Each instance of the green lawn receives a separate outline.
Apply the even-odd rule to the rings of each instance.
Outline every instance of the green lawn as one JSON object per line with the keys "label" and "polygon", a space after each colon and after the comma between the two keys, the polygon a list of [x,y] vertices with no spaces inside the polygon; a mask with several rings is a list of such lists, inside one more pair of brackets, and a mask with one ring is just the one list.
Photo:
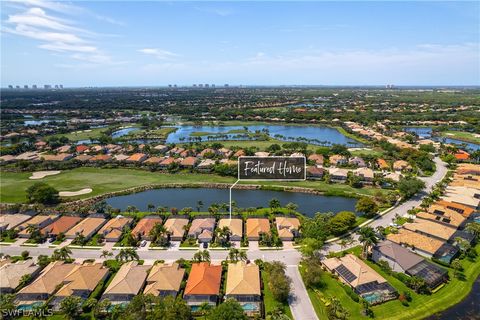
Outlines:
{"label": "green lawn", "polygon": [[474,133],[461,131],[443,131],[445,132],[441,132],[442,137],[451,138],[473,143],[480,144],[480,135]]}
{"label": "green lawn", "polygon": [[[370,261],[366,262],[385,278],[399,292],[409,291],[413,299],[408,306],[403,306],[399,300],[394,300],[372,307],[376,319],[403,320],[423,319],[428,316],[446,309],[458,303],[468,295],[476,278],[480,275],[480,257],[474,262],[466,260],[462,260],[462,264],[465,270],[465,281],[461,281],[455,278],[451,269],[449,270],[451,281],[437,292],[431,295],[420,295],[415,293],[399,280],[386,274],[375,264]],[[325,284],[325,288],[319,290],[320,294],[309,289],[309,295],[320,318],[326,313],[324,304],[321,300],[319,294],[325,298],[335,297],[339,299],[341,303],[349,312],[352,319],[369,319],[361,314],[362,308],[361,304],[354,302],[346,293],[339,282],[326,273],[321,277]],[[480,249],[480,245],[477,245],[476,250]],[[358,249],[354,251],[358,254]]]}
{"label": "green lawn", "polygon": [[171,133],[177,130],[177,128],[171,127],[165,127],[160,129],[152,130],[138,130],[129,132],[128,135],[126,135],[120,138],[121,139],[130,139],[140,138],[161,139],[166,139],[170,133]]}
{"label": "green lawn", "polygon": [[84,140],[91,139],[89,138],[95,139],[101,136],[101,134],[107,130],[108,128],[104,127],[102,128],[94,128],[94,129],[78,131],[62,134],[61,133],[50,136],[49,137],[66,137],[71,141],[75,141]]}
{"label": "green lawn", "polygon": [[[107,169],[86,167],[66,170],[57,175],[49,176],[39,180],[30,180],[31,173],[25,173],[0,172],[0,203],[17,203],[26,202],[26,189],[36,182],[45,182],[61,191],[75,191],[85,188],[93,188],[92,192],[81,196],[68,198],[73,200],[95,196],[110,192],[119,191],[134,187],[144,186],[154,184],[182,183],[187,184],[224,183],[233,183],[237,180],[232,177],[223,177],[211,174],[183,173],[169,174],[136,169]],[[245,181],[241,183],[259,184],[274,188],[274,186],[300,187],[311,188],[330,195],[373,195],[378,189],[367,188],[355,189],[343,184],[328,184],[322,181],[280,182],[252,182]],[[390,192],[383,189],[382,192]]]}
{"label": "green lawn", "polygon": [[284,313],[290,317],[292,320],[293,318],[289,305],[287,304],[289,303],[282,303],[274,299],[273,295],[269,288],[268,281],[268,275],[266,271],[261,272],[263,284],[264,303],[265,309],[265,314],[269,314],[267,313],[277,308],[282,309]]}

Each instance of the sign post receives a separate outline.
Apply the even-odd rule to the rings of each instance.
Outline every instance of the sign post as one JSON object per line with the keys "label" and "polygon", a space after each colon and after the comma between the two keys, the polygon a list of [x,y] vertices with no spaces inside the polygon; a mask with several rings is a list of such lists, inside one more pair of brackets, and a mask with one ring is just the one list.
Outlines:
{"label": "sign post", "polygon": [[306,159],[304,156],[296,157],[285,157],[269,156],[265,157],[247,156],[242,156],[238,158],[238,180],[231,186],[229,192],[230,200],[229,212],[231,220],[232,216],[232,189],[239,181],[244,180],[269,181],[301,181],[306,180]]}

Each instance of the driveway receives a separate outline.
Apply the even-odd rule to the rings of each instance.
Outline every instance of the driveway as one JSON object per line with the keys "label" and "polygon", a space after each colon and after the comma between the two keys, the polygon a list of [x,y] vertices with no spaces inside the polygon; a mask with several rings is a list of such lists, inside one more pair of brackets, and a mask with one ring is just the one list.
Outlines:
{"label": "driveway", "polygon": [[294,319],[309,320],[317,320],[318,318],[312,305],[305,286],[297,266],[287,266],[286,270],[286,274],[291,278],[292,282],[292,290],[291,294],[289,298],[289,303]]}
{"label": "driveway", "polygon": [[249,241],[249,251],[252,251],[259,250],[259,246],[258,241]]}

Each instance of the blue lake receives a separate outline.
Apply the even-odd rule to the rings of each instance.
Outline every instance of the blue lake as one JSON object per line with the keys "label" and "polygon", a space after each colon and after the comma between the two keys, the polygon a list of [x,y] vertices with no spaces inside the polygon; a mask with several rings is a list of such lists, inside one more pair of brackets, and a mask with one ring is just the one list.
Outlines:
{"label": "blue lake", "polygon": [[[229,203],[229,189],[191,188],[167,188],[163,189],[155,189],[132,194],[114,197],[106,199],[106,202],[113,207],[124,210],[129,206],[135,206],[142,211],[148,211],[147,205],[152,204],[158,206],[181,209],[187,207],[191,207],[196,210],[198,200],[203,202],[202,211],[206,211],[211,204]],[[269,201],[273,198],[278,199],[283,206],[290,202],[294,203],[298,205],[298,211],[308,216],[312,216],[317,212],[326,212],[355,211],[355,205],[358,199],[352,198],[315,195],[311,194],[263,190],[238,190],[234,189],[232,192],[232,200],[236,202],[238,207],[242,208],[257,207],[268,207]]]}
{"label": "blue lake", "polygon": [[[285,141],[303,141],[315,144],[324,144],[328,145],[335,144],[341,144],[351,146],[361,146],[362,144],[354,140],[347,137],[334,128],[317,126],[300,126],[278,125],[250,125],[246,127],[251,134],[257,131],[267,130],[270,137]],[[231,140],[248,140],[249,138],[243,134],[233,133],[227,133],[232,130],[243,130],[244,126],[176,126],[177,130],[169,135],[166,141],[168,143],[186,142],[190,141],[191,134],[195,132],[206,132],[212,134],[207,136],[195,137],[204,141],[228,139]]]}
{"label": "blue lake", "polygon": [[479,150],[480,148],[480,144],[478,144],[466,142],[456,139],[446,137],[432,136],[432,128],[430,127],[405,127],[404,130],[408,132],[411,132],[416,134],[421,138],[431,139],[435,141],[443,142],[449,144],[458,145],[456,146],[462,147],[466,146],[467,149],[472,150]]}

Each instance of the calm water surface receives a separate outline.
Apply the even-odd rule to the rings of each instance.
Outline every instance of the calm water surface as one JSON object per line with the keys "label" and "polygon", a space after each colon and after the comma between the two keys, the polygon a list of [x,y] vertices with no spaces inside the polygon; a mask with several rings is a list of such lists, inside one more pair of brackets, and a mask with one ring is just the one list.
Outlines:
{"label": "calm water surface", "polygon": [[431,139],[435,141],[441,141],[448,144],[452,144],[457,145],[461,147],[465,145],[467,149],[474,150],[479,150],[480,148],[480,144],[471,143],[452,138],[435,136],[432,137],[432,128],[430,127],[405,127],[404,129],[405,131],[415,133],[421,138]]}
{"label": "calm water surface", "polygon": [[[152,204],[158,206],[181,209],[185,207],[191,207],[196,210],[198,200],[203,202],[202,211],[207,211],[208,207],[213,203],[228,203],[229,199],[229,193],[228,189],[188,188],[165,188],[145,191],[138,193],[110,198],[105,201],[114,208],[119,208],[123,210],[128,206],[135,206],[142,211],[147,211],[147,205]],[[312,216],[317,212],[324,212],[355,211],[356,199],[343,197],[331,197],[301,193],[261,190],[234,190],[232,192],[232,200],[236,201],[237,205],[242,208],[255,207],[268,207],[268,202],[273,198],[280,200],[281,204],[285,205],[290,202],[297,204],[300,212],[308,216]]]}
{"label": "calm water surface", "polygon": [[[361,144],[354,140],[347,137],[340,133],[337,129],[333,128],[317,126],[300,126],[278,125],[249,125],[247,127],[249,132],[261,131],[267,129],[271,137],[275,137],[275,135],[281,135],[280,140],[289,141],[294,141],[298,138],[315,139],[326,142],[326,144],[341,144],[355,146],[360,146]],[[186,142],[193,132],[205,132],[212,133],[212,137],[223,134],[228,136],[229,139],[234,139],[243,140],[240,136],[242,134],[228,134],[227,132],[234,130],[243,130],[243,126],[177,126],[177,131],[169,135],[166,142],[169,143],[177,143],[182,141],[182,137]],[[207,136],[201,136],[201,140],[207,140]]]}

